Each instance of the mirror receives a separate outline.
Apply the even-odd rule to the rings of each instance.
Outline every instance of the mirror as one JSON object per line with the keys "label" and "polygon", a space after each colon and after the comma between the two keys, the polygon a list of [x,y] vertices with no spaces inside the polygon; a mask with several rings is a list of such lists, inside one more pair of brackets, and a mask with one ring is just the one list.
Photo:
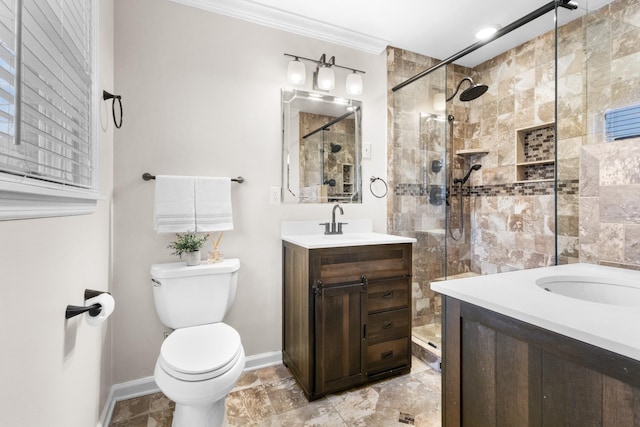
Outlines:
{"label": "mirror", "polygon": [[328,95],[297,90],[282,89],[283,137],[283,162],[282,175],[283,203],[361,203],[362,199],[360,163],[361,163],[361,124],[362,102]]}

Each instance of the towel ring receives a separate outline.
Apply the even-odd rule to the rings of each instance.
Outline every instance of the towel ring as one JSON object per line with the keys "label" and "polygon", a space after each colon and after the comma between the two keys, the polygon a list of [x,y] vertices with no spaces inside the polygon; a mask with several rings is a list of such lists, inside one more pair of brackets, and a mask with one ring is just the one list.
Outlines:
{"label": "towel ring", "polygon": [[[379,177],[373,177],[373,175],[370,179],[370,191],[374,197],[378,198],[382,198],[386,196],[388,192],[388,186],[384,179],[383,179]],[[384,194],[380,195],[376,194],[373,190],[373,183],[378,180],[380,180],[384,185],[385,191],[384,189]]]}

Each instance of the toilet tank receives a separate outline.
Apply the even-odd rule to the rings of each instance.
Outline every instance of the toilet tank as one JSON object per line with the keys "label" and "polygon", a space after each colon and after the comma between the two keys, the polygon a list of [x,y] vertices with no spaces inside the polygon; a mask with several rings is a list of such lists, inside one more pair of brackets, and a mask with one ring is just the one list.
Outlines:
{"label": "toilet tank", "polygon": [[221,262],[212,264],[204,263],[197,266],[188,266],[183,262],[159,264],[152,265],[150,271],[152,279],[154,300],[157,314],[164,325],[172,329],[221,322],[235,300],[238,272],[240,265],[239,259],[227,259]]}

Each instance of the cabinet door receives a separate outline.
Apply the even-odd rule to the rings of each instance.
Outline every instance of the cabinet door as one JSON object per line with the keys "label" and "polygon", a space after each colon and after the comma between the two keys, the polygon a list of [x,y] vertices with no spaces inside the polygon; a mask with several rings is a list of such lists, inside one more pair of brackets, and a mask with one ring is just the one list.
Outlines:
{"label": "cabinet door", "polygon": [[365,361],[364,330],[366,318],[366,292],[363,284],[353,284],[351,285],[316,288],[315,295],[315,320],[316,388],[317,394],[321,395],[366,382]]}

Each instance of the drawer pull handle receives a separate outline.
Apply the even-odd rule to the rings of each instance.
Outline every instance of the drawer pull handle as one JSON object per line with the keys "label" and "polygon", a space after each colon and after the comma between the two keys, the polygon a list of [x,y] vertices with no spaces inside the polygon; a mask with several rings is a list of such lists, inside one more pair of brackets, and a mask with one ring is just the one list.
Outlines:
{"label": "drawer pull handle", "polygon": [[386,351],[388,352],[381,353],[381,359],[386,360],[384,359],[389,359],[393,358],[393,351]]}
{"label": "drawer pull handle", "polygon": [[393,327],[393,322],[384,322],[382,328],[383,329],[389,329]]}
{"label": "drawer pull handle", "polygon": [[393,298],[394,292],[392,291],[388,291],[390,292],[386,292],[382,294],[382,297],[385,298]]}

